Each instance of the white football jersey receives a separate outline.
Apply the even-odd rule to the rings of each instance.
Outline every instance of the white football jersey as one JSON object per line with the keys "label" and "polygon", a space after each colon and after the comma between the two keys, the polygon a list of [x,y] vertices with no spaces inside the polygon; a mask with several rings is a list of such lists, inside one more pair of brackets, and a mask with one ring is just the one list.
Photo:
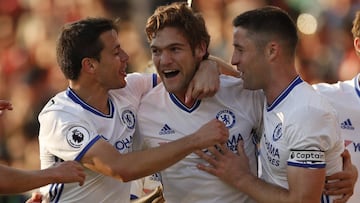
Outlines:
{"label": "white football jersey", "polygon": [[[360,74],[351,80],[339,82],[335,84],[330,84],[322,83],[314,85],[313,86],[319,93],[328,99],[338,113],[340,130],[342,136],[344,140],[346,149],[350,152],[352,161],[353,164],[357,166],[358,169],[360,169],[360,89],[359,84]],[[346,202],[350,203],[360,203],[360,189],[359,178],[355,187],[354,193],[351,198]]]}
{"label": "white football jersey", "polygon": [[[148,74],[146,76],[139,74],[129,74],[126,79],[127,83],[126,87],[119,89],[109,91],[109,96],[108,101],[110,113],[106,115],[85,103],[69,88],[65,91],[58,94],[49,101],[43,109],[39,116],[40,126],[39,140],[41,165],[42,169],[50,167],[55,163],[64,160],[75,160],[80,161],[89,148],[91,148],[98,139],[104,139],[110,143],[121,153],[127,153],[132,151],[133,135],[136,125],[136,115],[141,96],[153,87],[153,80],[156,75]],[[42,193],[49,198],[49,202],[106,202],[110,203],[119,202],[129,202],[130,196],[130,183],[125,183],[108,176],[106,176],[85,168],[86,178],[84,185],[79,187],[78,183],[64,184],[52,184],[45,187],[41,188]]]}
{"label": "white football jersey", "polygon": [[[237,152],[237,144],[239,140],[243,139],[246,153],[249,157],[251,169],[255,176],[257,172],[257,161],[256,134],[261,132],[262,117],[263,95],[262,91],[250,91],[242,88],[242,80],[236,78],[220,75],[220,89],[215,96],[196,101],[190,109],[180,102],[175,95],[167,92],[163,84],[159,85],[144,96],[140,104],[136,134],[140,133],[144,140],[145,145],[149,147],[155,147],[161,144],[173,141],[193,133],[210,120],[216,118],[225,123],[230,132],[227,144],[228,148],[235,153]],[[206,162],[193,153],[192,153],[177,163],[159,173],[163,186],[164,196],[167,203],[212,203],[255,202],[245,195],[223,182],[219,178],[200,170],[195,166],[200,163],[206,164]]]}
{"label": "white football jersey", "polygon": [[[326,175],[330,175],[342,170],[342,161],[341,154],[344,150],[344,146],[337,123],[338,119],[335,111],[331,105],[323,98],[308,84],[298,76],[278,97],[270,106],[264,104],[264,133],[260,143],[260,158],[262,166],[262,177],[265,181],[288,188],[287,175],[287,167],[320,168],[326,168]],[[329,200],[327,196],[321,200]]]}

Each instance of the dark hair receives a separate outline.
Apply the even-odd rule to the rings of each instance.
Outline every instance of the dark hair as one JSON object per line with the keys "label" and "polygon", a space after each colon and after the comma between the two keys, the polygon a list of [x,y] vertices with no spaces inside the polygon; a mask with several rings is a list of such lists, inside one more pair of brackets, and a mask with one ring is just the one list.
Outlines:
{"label": "dark hair", "polygon": [[163,6],[158,7],[155,11],[153,15],[149,17],[147,22],[145,31],[149,42],[155,37],[157,32],[162,29],[166,27],[173,27],[177,28],[182,32],[184,36],[189,42],[191,48],[194,52],[195,47],[204,41],[206,44],[206,48],[208,48],[210,41],[210,36],[206,28],[204,19],[199,13],[195,13],[188,7],[186,3],[182,2],[176,2],[169,5]]}
{"label": "dark hair", "polygon": [[56,50],[57,56],[57,61],[63,73],[67,79],[73,80],[77,80],[79,76],[81,68],[81,62],[84,57],[94,58],[100,62],[100,53],[104,47],[104,46],[101,40],[99,40],[99,36],[103,33],[110,30],[114,30],[118,31],[118,29],[115,22],[112,20],[104,18],[87,18],[85,19],[68,24],[64,25],[58,39],[57,44]]}
{"label": "dark hair", "polygon": [[294,56],[298,40],[297,30],[295,24],[289,14],[283,10],[277,7],[271,6],[266,6],[264,7],[248,11],[241,14],[234,18],[233,23],[233,27],[242,27],[248,31],[248,36],[253,39],[258,46],[263,46],[271,40],[275,39],[283,43],[285,47],[292,56]]}

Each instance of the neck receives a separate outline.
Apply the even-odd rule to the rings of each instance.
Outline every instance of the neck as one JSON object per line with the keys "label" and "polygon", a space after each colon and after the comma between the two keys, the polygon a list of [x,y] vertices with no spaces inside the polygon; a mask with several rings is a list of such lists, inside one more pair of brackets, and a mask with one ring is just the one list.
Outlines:
{"label": "neck", "polygon": [[70,82],[69,86],[76,94],[79,97],[86,103],[101,112],[105,114],[109,114],[108,97],[108,91],[101,90],[101,89],[94,88],[90,88],[95,86],[89,85],[85,86],[77,84],[73,82]]}
{"label": "neck", "polygon": [[268,87],[263,89],[267,100],[267,104],[270,105],[271,105],[290,84],[297,76],[297,75],[296,71],[295,73],[289,74],[285,77],[279,77],[275,80],[270,82],[267,86]]}

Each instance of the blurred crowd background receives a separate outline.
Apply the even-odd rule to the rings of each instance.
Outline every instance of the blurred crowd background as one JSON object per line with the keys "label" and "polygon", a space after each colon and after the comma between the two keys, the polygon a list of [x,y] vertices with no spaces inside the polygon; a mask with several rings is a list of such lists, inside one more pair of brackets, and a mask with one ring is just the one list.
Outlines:
{"label": "blurred crowd background", "polygon": [[[173,1],[157,0],[0,0],[0,99],[10,100],[14,106],[14,111],[4,112],[0,119],[0,163],[9,165],[13,167],[28,169],[39,169],[38,142],[37,138],[39,127],[37,116],[43,106],[53,95],[67,87],[67,82],[63,77],[56,63],[55,46],[57,36],[62,25],[66,23],[90,16],[101,16],[121,19],[119,36],[121,45],[130,57],[128,72],[143,72],[154,71],[149,65],[150,53],[144,32],[146,20],[157,6],[167,4]],[[360,0],[193,0],[192,7],[204,15],[211,38],[210,53],[223,58],[226,61],[230,61],[232,49],[232,18],[244,11],[265,5],[273,5],[278,6],[288,11],[298,26],[301,40],[298,49],[297,68],[302,77],[310,83],[323,82],[334,82],[351,78],[359,72],[360,65],[353,48],[351,28],[355,13],[360,7]],[[23,202],[22,196],[0,196],[0,202]]]}

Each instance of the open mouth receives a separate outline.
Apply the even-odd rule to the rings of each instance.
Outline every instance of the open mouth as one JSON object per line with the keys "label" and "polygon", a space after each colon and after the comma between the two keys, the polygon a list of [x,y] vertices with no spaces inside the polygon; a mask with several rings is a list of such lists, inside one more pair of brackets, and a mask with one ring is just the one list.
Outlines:
{"label": "open mouth", "polygon": [[163,73],[166,79],[167,78],[171,78],[176,76],[180,71],[176,70],[166,70],[164,71],[163,72]]}

